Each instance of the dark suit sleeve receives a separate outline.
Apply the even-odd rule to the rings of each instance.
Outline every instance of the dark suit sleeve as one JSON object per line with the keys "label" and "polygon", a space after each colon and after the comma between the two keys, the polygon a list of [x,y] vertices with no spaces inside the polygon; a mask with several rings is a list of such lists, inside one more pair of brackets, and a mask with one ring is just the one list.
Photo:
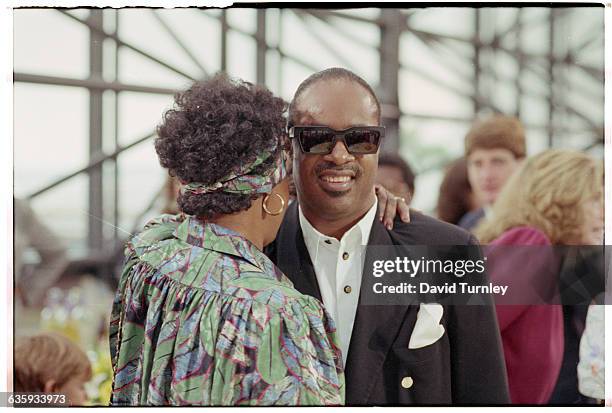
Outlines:
{"label": "dark suit sleeve", "polygon": [[[492,296],[485,296],[486,305],[459,305],[449,306],[447,324],[451,349],[451,366],[453,403],[486,404],[506,404],[510,403],[506,371],[500,335]],[[467,245],[478,245],[476,239],[470,234]]]}

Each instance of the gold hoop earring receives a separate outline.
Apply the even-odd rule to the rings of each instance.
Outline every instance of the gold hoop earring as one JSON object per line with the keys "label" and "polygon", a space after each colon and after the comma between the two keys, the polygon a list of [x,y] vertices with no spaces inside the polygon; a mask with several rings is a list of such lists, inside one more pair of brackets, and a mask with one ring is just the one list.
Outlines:
{"label": "gold hoop earring", "polygon": [[267,203],[270,197],[270,194],[268,194],[264,197],[262,206],[265,212],[270,215],[273,216],[279,215],[284,210],[285,204],[285,200],[280,194],[276,193],[271,194],[276,196],[280,199],[281,203],[281,206],[279,210],[274,212],[271,212],[268,208]]}

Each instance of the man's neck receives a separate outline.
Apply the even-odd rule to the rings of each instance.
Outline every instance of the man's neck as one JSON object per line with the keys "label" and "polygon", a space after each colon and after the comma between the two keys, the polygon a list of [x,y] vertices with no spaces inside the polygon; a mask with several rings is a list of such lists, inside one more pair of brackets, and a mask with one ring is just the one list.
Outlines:
{"label": "man's neck", "polygon": [[324,217],[312,212],[306,208],[302,208],[302,212],[310,224],[318,231],[323,234],[340,240],[344,234],[359,222],[368,212],[374,203],[374,199],[372,202],[364,203],[366,206],[357,213],[346,217]]}

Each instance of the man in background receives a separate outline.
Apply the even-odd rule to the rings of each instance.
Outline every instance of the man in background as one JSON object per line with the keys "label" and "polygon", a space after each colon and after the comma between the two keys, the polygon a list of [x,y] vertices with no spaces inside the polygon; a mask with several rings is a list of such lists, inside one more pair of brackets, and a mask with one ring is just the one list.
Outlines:
{"label": "man in background", "polygon": [[476,227],[480,220],[486,216],[487,212],[494,203],[507,180],[517,169],[526,155],[526,143],[524,129],[518,118],[497,114],[484,119],[476,121],[465,137],[465,154],[467,159],[468,177],[471,187],[477,200],[484,206],[465,215],[459,222],[459,226],[469,231]]}
{"label": "man in background", "polygon": [[376,177],[376,182],[384,187],[394,195],[405,199],[408,205],[414,196],[415,184],[415,175],[412,169],[404,159],[398,155],[394,154],[380,154],[378,164],[378,169]]}

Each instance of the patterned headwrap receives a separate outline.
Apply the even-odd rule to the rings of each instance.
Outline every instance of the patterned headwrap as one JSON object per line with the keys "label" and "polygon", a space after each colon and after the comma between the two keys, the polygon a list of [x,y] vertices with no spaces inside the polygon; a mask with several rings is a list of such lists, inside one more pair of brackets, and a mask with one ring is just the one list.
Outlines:
{"label": "patterned headwrap", "polygon": [[278,139],[271,147],[263,151],[251,162],[239,165],[233,169],[230,173],[215,183],[209,184],[194,182],[187,184],[181,188],[181,193],[204,194],[218,192],[241,194],[245,195],[270,193],[273,187],[283,180],[288,175],[287,168],[288,154],[283,147],[278,153],[276,161],[270,169],[262,174],[253,174],[252,171],[272,156],[276,150],[279,144],[283,146]]}

